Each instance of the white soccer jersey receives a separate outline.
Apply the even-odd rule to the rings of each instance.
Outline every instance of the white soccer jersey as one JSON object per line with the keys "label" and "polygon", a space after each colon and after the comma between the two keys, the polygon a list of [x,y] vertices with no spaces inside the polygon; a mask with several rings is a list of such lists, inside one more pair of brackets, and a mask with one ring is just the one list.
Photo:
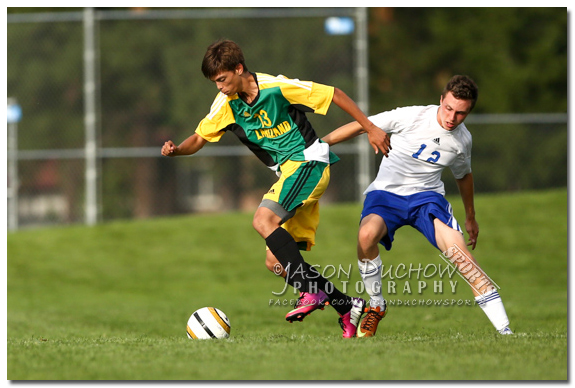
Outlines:
{"label": "white soccer jersey", "polygon": [[450,131],[443,129],[439,124],[437,120],[438,105],[398,108],[369,117],[374,124],[391,135],[391,150],[388,157],[383,157],[376,179],[369,185],[364,194],[374,190],[384,190],[403,196],[425,191],[433,191],[445,195],[444,185],[440,178],[444,167],[450,167],[456,179],[462,178],[471,171],[470,160],[471,156],[472,136],[463,123]]}

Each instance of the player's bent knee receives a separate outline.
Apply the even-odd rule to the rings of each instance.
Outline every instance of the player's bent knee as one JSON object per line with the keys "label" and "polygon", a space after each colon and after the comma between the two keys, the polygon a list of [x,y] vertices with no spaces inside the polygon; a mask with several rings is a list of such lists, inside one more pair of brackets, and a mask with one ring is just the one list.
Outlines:
{"label": "player's bent knee", "polygon": [[377,244],[383,236],[381,231],[374,228],[368,226],[360,228],[358,236],[358,241],[361,247],[369,247]]}
{"label": "player's bent knee", "polygon": [[256,213],[256,214],[253,219],[252,224],[253,228],[261,235],[265,238],[269,233],[275,229],[275,227],[270,227],[269,222],[265,219],[266,218],[261,216]]}
{"label": "player's bent knee", "polygon": [[258,233],[262,226],[260,221],[255,215],[252,221],[252,226]]}
{"label": "player's bent knee", "polygon": [[252,222],[253,227],[261,236],[265,238],[280,226],[281,219],[274,213],[270,209],[259,207],[254,216]]}

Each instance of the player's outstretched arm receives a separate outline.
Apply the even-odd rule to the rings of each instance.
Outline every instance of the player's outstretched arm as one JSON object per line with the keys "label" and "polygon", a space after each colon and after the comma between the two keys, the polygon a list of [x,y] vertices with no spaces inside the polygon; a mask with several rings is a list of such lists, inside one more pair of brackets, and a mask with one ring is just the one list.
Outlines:
{"label": "player's outstretched arm", "polygon": [[175,156],[184,155],[190,155],[195,153],[199,151],[207,142],[207,141],[197,134],[195,133],[189,137],[185,140],[177,147],[171,140],[165,142],[161,150],[162,155],[171,157]]}
{"label": "player's outstretched arm", "polygon": [[462,178],[456,180],[463,203],[466,215],[465,226],[467,232],[469,236],[469,241],[467,245],[471,247],[472,251],[476,247],[479,230],[478,224],[475,218],[474,197],[474,182],[472,173],[468,173]]}
{"label": "player's outstretched arm", "polygon": [[330,145],[330,146],[338,143],[346,141],[366,132],[357,121],[355,121],[344,125],[336,129],[321,139],[326,143]]}
{"label": "player's outstretched arm", "polygon": [[341,90],[337,86],[334,90],[333,102],[343,110],[352,116],[368,134],[368,139],[376,154],[381,150],[383,154],[387,157],[388,153],[391,149],[389,136],[383,131],[372,123],[360,109],[354,101]]}

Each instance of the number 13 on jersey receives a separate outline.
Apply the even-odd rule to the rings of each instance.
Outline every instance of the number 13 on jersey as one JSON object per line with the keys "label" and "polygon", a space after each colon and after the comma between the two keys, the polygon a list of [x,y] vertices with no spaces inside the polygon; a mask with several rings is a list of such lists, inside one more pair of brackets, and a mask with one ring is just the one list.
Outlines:
{"label": "number 13 on jersey", "polygon": [[268,116],[267,112],[264,110],[260,110],[260,112],[255,114],[254,117],[259,119],[261,122],[263,128],[268,128],[272,126],[272,123]]}

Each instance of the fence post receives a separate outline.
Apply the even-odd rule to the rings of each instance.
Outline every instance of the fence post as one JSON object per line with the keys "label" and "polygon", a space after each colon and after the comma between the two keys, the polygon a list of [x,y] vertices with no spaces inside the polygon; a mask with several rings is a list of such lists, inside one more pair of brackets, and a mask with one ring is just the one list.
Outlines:
{"label": "fence post", "polygon": [[8,112],[7,116],[8,130],[8,210],[8,229],[14,231],[18,229],[19,219],[19,208],[18,204],[19,190],[18,159],[18,122],[21,117],[21,110],[15,98],[7,98]]}
{"label": "fence post", "polygon": [[[368,8],[364,7],[356,7],[356,20],[357,24],[355,45],[356,57],[356,70],[357,102],[359,107],[367,116],[369,113],[369,89],[368,40],[367,36],[368,20]],[[358,159],[357,174],[357,201],[363,201],[363,192],[371,182],[372,168],[374,161],[373,151],[365,136],[359,136],[356,141]]]}
{"label": "fence post", "polygon": [[96,225],[98,216],[98,200],[97,196],[98,190],[97,136],[96,117],[96,72],[95,17],[93,8],[87,7],[84,10],[83,24],[84,28],[84,110],[85,138],[85,219],[86,225]]}

